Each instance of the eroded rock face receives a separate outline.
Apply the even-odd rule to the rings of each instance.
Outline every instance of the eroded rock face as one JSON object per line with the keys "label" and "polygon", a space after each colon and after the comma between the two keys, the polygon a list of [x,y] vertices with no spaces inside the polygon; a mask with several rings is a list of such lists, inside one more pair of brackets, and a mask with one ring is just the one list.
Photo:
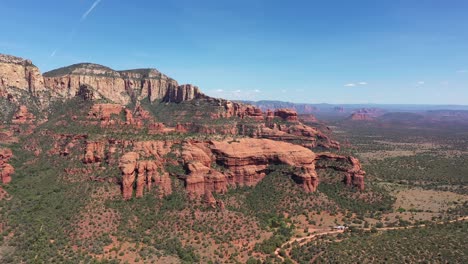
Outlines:
{"label": "eroded rock face", "polygon": [[100,120],[107,121],[111,119],[112,115],[120,115],[124,109],[124,107],[120,105],[116,104],[94,104],[88,114],[89,117],[95,118]]}
{"label": "eroded rock face", "polygon": [[39,91],[49,91],[52,97],[69,99],[79,95],[87,100],[100,99],[107,99],[117,104],[126,105],[133,101],[138,101],[147,98],[152,102],[158,100],[177,103],[206,97],[197,87],[189,84],[180,85],[174,80],[154,69],[140,69],[120,71],[116,71],[108,67],[91,63],[76,64],[54,70],[41,75],[39,69],[28,60],[13,56],[0,54],[0,96],[6,96],[10,93],[6,89],[14,87],[36,96]]}
{"label": "eroded rock face", "polygon": [[360,161],[356,158],[351,156],[343,156],[331,153],[321,153],[317,156],[317,160],[322,159],[334,160],[341,161],[351,165],[351,168],[335,167],[332,168],[336,170],[345,172],[345,177],[344,182],[349,186],[355,186],[361,190],[365,190],[364,180],[365,172],[362,168]]}
{"label": "eroded rock face", "polygon": [[311,192],[315,191],[318,185],[318,178],[315,169],[315,153],[304,147],[284,142],[275,141],[264,139],[240,139],[239,141],[231,142],[227,141],[217,142],[216,141],[210,142],[210,147],[216,158],[216,163],[227,168],[228,182],[229,184],[241,186],[251,186],[255,185],[264,178],[267,167],[271,164],[283,164],[291,166],[297,169],[292,176],[307,192]]}
{"label": "eroded rock face", "polygon": [[123,198],[126,200],[131,199],[133,194],[133,185],[136,184],[136,197],[138,198],[143,196],[145,188],[148,191],[152,189],[153,183],[159,187],[161,197],[172,193],[171,181],[168,173],[163,171],[162,166],[158,160],[139,160],[140,156],[137,152],[128,152],[121,157],[119,164],[119,168],[122,174],[122,179],[121,181]]}
{"label": "eroded rock face", "polygon": [[23,59],[21,58],[8,55],[0,54],[0,96],[1,94],[1,90],[6,88],[13,87],[28,91],[33,94],[37,93],[36,92],[44,89],[44,82],[41,74],[38,68],[32,64],[30,60]]}
{"label": "eroded rock face", "polygon": [[352,113],[349,119],[355,121],[374,121],[377,117],[381,116],[384,112],[380,109],[372,108],[370,109],[366,108],[362,108],[364,109],[360,109]]}
{"label": "eroded rock face", "polygon": [[196,161],[192,161],[186,165],[189,173],[185,180],[186,190],[190,197],[200,197],[208,192],[223,193],[227,192],[227,180],[225,175],[216,170],[204,165],[201,163]]}
{"label": "eroded rock face", "polygon": [[133,190],[133,185],[135,181],[136,177],[137,162],[139,155],[135,152],[130,152],[123,155],[120,160],[119,164],[119,168],[122,173],[122,187],[123,199],[127,200],[132,198]]}
{"label": "eroded rock face", "polygon": [[204,96],[196,86],[190,85],[180,85],[174,80],[154,69],[140,69],[121,71],[116,71],[102,65],[87,63],[73,65],[48,72],[44,74],[44,82],[45,86],[63,97],[68,98],[74,97],[79,91],[81,85],[85,84],[94,89],[93,96],[97,99],[102,97],[111,100],[115,103],[125,105],[129,103],[133,100],[140,100],[148,97],[151,102],[160,99],[169,102],[182,102],[204,97]]}
{"label": "eroded rock face", "polygon": [[4,148],[0,148],[0,174],[1,180],[3,184],[7,184],[11,182],[11,176],[14,172],[14,167],[9,164],[8,163],[11,157],[12,157],[12,153],[10,149]]}
{"label": "eroded rock face", "polygon": [[263,118],[263,113],[260,109],[253,106],[239,103],[226,100],[219,99],[215,99],[218,103],[218,104],[223,106],[224,108],[224,113],[221,114],[217,116],[212,117],[215,118],[223,118],[238,117],[242,119],[245,118],[250,118],[254,120],[261,121],[263,121],[264,117]]}
{"label": "eroded rock face", "polygon": [[34,117],[35,118],[33,114],[29,112],[27,107],[23,105],[21,105],[18,110],[13,117],[12,123],[15,124],[30,124],[34,121]]}
{"label": "eroded rock face", "polygon": [[279,117],[285,121],[290,122],[298,122],[298,116],[296,111],[289,109],[279,109],[274,112],[274,116]]}
{"label": "eroded rock face", "polygon": [[86,146],[85,155],[84,153],[83,163],[87,164],[98,163],[102,162],[104,160],[105,156],[105,143],[103,142],[87,142]]}

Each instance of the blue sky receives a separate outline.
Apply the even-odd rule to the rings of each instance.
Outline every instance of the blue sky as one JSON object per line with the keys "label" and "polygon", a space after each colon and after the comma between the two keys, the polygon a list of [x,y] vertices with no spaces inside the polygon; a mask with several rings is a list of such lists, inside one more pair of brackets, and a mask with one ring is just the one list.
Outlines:
{"label": "blue sky", "polygon": [[1,0],[0,5],[0,53],[6,53],[31,59],[43,72],[78,62],[94,62],[118,69],[149,67],[156,68],[182,83],[192,83],[199,86],[205,93],[217,97],[254,100],[269,99],[309,103],[405,103],[428,104],[468,104],[468,1],[442,0],[437,1],[361,0],[350,1],[254,0],[173,0],[169,1],[55,0]]}

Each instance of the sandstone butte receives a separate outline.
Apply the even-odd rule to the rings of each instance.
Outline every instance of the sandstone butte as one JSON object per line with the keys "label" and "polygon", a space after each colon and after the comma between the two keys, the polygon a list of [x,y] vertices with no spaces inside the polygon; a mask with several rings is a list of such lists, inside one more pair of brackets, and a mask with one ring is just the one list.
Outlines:
{"label": "sandstone butte", "polygon": [[364,109],[360,109],[352,113],[349,119],[355,121],[372,121],[377,120],[375,119],[383,114],[383,111],[379,109],[372,109],[362,108]]}
{"label": "sandstone butte", "polygon": [[[35,98],[46,110],[50,100],[65,100],[78,96],[86,100],[106,99],[112,103],[95,103],[89,111],[86,122],[73,115],[72,119],[87,125],[97,125],[119,129],[139,129],[148,128],[148,133],[195,133],[228,135],[228,139],[219,141],[171,140],[141,141],[130,139],[124,140],[106,139],[95,141],[88,140],[87,135],[72,135],[50,134],[55,141],[53,148],[47,151],[48,155],[70,156],[76,148],[81,148],[82,162],[89,167],[83,169],[67,168],[66,172],[91,172],[103,164],[120,168],[121,176],[115,175],[122,187],[123,198],[140,197],[155,187],[158,194],[164,196],[172,193],[171,176],[164,169],[166,164],[171,161],[166,158],[176,143],[183,146],[175,154],[186,172],[182,175],[174,175],[184,182],[188,196],[195,198],[203,197],[206,202],[212,206],[225,207],[222,203],[215,200],[213,193],[225,193],[229,187],[244,186],[254,186],[266,176],[270,165],[284,164],[292,168],[290,176],[307,192],[315,192],[320,181],[316,169],[316,162],[321,159],[332,159],[352,166],[348,169],[333,167],[344,172],[344,183],[364,190],[364,173],[357,159],[329,153],[314,153],[310,148],[320,146],[326,148],[339,148],[339,143],[333,140],[316,128],[300,123],[296,111],[288,109],[264,112],[255,106],[205,96],[195,85],[180,85],[174,80],[154,69],[141,69],[116,71],[102,65],[87,63],[77,64],[51,71],[41,75],[39,69],[28,60],[0,54],[0,95],[18,107],[11,123],[19,126],[36,122],[35,116],[30,113],[28,107],[19,103],[19,99],[26,94]],[[238,126],[227,125],[216,127],[195,122],[180,124],[174,127],[166,127],[138,104],[142,99],[175,103],[194,100],[203,100],[223,110],[209,115],[211,119],[235,118],[252,120]],[[12,155],[9,149],[0,149],[0,171],[3,184],[10,182],[14,169],[8,162]],[[125,105],[131,102],[136,103],[135,109],[128,109]],[[32,149],[36,156],[42,153],[42,149]],[[241,137],[234,140],[230,136]]]}

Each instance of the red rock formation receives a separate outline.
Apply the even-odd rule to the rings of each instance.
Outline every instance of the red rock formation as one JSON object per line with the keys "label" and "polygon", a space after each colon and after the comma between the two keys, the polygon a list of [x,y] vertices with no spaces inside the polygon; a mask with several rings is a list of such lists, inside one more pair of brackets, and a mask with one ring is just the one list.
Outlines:
{"label": "red rock formation", "polygon": [[167,102],[181,102],[205,97],[196,86],[190,85],[180,85],[174,80],[154,69],[141,69],[122,71],[115,71],[107,67],[101,65],[86,63],[73,65],[44,73],[44,80],[45,86],[61,96],[67,98],[71,98],[77,94],[81,85],[85,84],[91,87],[95,90],[94,95],[96,99],[106,98],[118,104],[125,105],[131,102],[132,98],[139,100],[147,98],[152,102],[158,99],[161,99]]}
{"label": "red rock formation", "polygon": [[34,115],[33,114],[29,112],[27,107],[23,105],[21,105],[18,110],[13,117],[12,123],[15,124],[30,124],[32,123],[34,119]]}
{"label": "red rock formation", "polygon": [[250,118],[259,121],[263,121],[264,117],[263,118],[263,113],[260,109],[253,106],[230,101],[226,100],[218,99],[213,99],[215,102],[224,107],[224,113],[220,114],[217,118],[223,118],[238,117],[243,119],[244,118]]}
{"label": "red rock formation", "polygon": [[278,117],[288,122],[298,122],[298,116],[296,111],[289,109],[279,109],[274,112],[274,116]]}
{"label": "red rock formation", "polygon": [[268,109],[266,113],[266,122],[268,123],[274,120],[275,114],[274,116],[274,112],[272,112],[272,111]]}
{"label": "red rock formation", "polygon": [[204,165],[199,162],[195,161],[187,164],[187,169],[189,173],[185,181],[187,193],[192,197],[200,197],[208,192],[225,193],[227,190],[227,183],[226,176],[219,172],[209,167]]}
{"label": "red rock formation", "polygon": [[14,172],[14,167],[9,164],[8,163],[11,157],[12,157],[12,153],[10,149],[2,148],[0,148],[0,176],[3,184],[7,184],[11,182],[11,176]]}
{"label": "red rock formation", "polygon": [[310,150],[300,146],[288,143],[275,141],[264,139],[240,139],[239,141],[231,142],[227,141],[219,142],[214,141],[210,143],[210,147],[215,155],[217,163],[228,169],[227,176],[229,184],[241,186],[251,186],[255,185],[266,176],[265,172],[269,164],[284,164],[289,165],[298,169],[293,176],[303,187],[306,191],[311,192],[316,190],[318,183],[318,178],[315,169],[315,154]]}
{"label": "red rock formation", "polygon": [[213,208],[216,208],[217,202],[212,193],[212,192],[207,190],[205,193],[204,202]]}
{"label": "red rock formation", "polygon": [[374,121],[375,119],[374,117],[368,114],[364,113],[353,113],[350,117],[351,120],[356,121]]}
{"label": "red rock formation", "polygon": [[33,94],[37,94],[38,91],[44,90],[44,84],[43,79],[39,70],[36,66],[34,66],[30,60],[26,60],[21,58],[7,55],[0,54],[0,91],[12,87],[18,88],[24,90]]}
{"label": "red rock formation", "polygon": [[336,160],[344,162],[351,165],[351,168],[333,167],[333,169],[345,172],[345,177],[344,182],[349,186],[355,186],[361,190],[365,189],[364,183],[364,179],[365,171],[362,170],[362,166],[357,158],[350,156],[343,156],[331,153],[321,153],[317,155],[317,160],[324,159]]}
{"label": "red rock formation", "polygon": [[355,121],[374,121],[377,117],[382,115],[384,112],[380,109],[371,108],[373,109],[362,108],[364,109],[360,109],[352,113],[349,119]]}
{"label": "red rock formation", "polygon": [[106,156],[105,153],[105,142],[87,142],[86,145],[86,149],[83,160],[83,163],[87,164],[98,163],[103,161]]}
{"label": "red rock formation", "polygon": [[[153,183],[159,188],[159,194],[162,196],[172,193],[171,181],[168,173],[163,170],[162,158],[158,155],[162,153],[155,153],[151,147],[154,147],[153,142],[145,142],[133,148],[139,152],[129,152],[123,155],[120,160],[119,165],[122,175],[122,191],[124,199],[131,199],[133,192],[133,184],[136,183],[136,197],[138,198],[143,196],[145,189],[150,190],[152,189]],[[140,157],[147,157],[153,155],[153,157],[160,157],[151,160],[139,160]]]}
{"label": "red rock formation", "polygon": [[140,161],[139,160],[137,169],[138,175],[136,185],[136,197],[142,197],[145,185],[146,185],[147,189],[150,190],[152,186],[152,182],[154,177],[158,174],[158,166],[155,161],[151,161],[147,160],[149,161]]}
{"label": "red rock formation", "polygon": [[129,152],[129,153],[124,154],[120,160],[119,165],[119,169],[121,170],[122,174],[122,188],[123,198],[126,200],[131,199],[131,198],[133,194],[133,184],[135,181],[136,177],[137,161],[139,157],[138,153],[133,152]]}
{"label": "red rock formation", "polygon": [[94,104],[88,114],[89,117],[97,119],[104,121],[108,121],[111,119],[112,115],[116,115],[119,116],[122,112],[124,109],[124,107],[120,105],[116,104]]}

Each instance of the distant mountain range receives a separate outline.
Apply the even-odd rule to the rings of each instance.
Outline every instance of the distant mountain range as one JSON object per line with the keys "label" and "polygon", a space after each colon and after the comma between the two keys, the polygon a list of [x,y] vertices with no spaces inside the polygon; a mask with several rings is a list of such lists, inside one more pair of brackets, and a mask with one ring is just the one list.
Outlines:
{"label": "distant mountain range", "polygon": [[327,113],[334,113],[349,114],[362,109],[380,109],[389,112],[406,112],[404,111],[413,112],[429,111],[444,110],[468,110],[468,105],[437,105],[415,104],[332,104],[322,103],[318,104],[298,103],[268,100],[262,100],[260,101],[238,101],[241,102],[251,104],[263,110],[271,110],[285,108],[295,109],[300,114]]}

